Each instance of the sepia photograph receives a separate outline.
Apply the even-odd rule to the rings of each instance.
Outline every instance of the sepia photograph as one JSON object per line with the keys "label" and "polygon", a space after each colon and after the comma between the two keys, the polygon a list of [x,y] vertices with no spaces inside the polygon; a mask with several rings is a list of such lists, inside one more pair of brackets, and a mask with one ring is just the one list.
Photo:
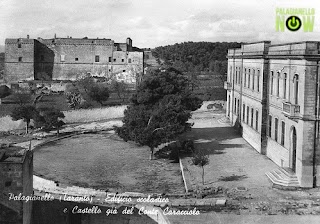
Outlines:
{"label": "sepia photograph", "polygon": [[320,3],[316,0],[169,0],[0,0],[0,224],[234,224],[284,224],[320,224]]}

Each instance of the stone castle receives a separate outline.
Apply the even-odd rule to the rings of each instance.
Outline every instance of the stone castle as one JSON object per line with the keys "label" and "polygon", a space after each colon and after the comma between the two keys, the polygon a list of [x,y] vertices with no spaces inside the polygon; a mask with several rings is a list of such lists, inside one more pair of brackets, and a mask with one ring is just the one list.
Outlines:
{"label": "stone castle", "polygon": [[90,74],[96,77],[114,78],[119,81],[134,84],[141,76],[143,72],[143,52],[139,49],[132,46],[132,40],[129,38],[126,39],[126,43],[116,43],[110,39],[106,39],[74,38],[70,37],[66,38],[57,38],[56,36],[52,39],[30,39],[28,35],[27,38],[5,39],[5,82],[10,83],[32,80],[50,81],[57,80],[76,80],[80,75]]}

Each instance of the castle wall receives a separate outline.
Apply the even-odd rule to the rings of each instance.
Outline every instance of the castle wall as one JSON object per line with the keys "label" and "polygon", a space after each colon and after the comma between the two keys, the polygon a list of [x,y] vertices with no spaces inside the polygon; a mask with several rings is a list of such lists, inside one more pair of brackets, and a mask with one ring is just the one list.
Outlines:
{"label": "castle wall", "polygon": [[[126,39],[128,43],[114,43],[114,41],[109,39],[76,39],[68,38],[46,39],[39,38],[34,41],[34,48],[26,48],[22,51],[17,49],[16,39],[7,39],[6,50],[8,62],[6,65],[6,72],[7,82],[14,82],[22,80],[31,79],[48,81],[51,80],[75,80],[79,77],[88,74],[100,77],[115,77],[121,81],[132,83],[136,83],[136,76],[142,75],[143,69],[143,52],[134,52],[130,51],[132,42],[130,38]],[[19,55],[23,56],[24,60],[18,63]],[[20,39],[24,41],[30,39]],[[30,61],[23,61],[28,59]]]}

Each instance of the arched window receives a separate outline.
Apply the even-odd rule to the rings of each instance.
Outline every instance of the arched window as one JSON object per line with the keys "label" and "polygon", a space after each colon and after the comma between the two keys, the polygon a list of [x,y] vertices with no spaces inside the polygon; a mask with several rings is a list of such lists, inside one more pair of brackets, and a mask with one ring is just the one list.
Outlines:
{"label": "arched window", "polygon": [[294,104],[296,104],[297,106],[298,102],[299,88],[299,78],[298,74],[295,74],[293,81],[294,85]]}

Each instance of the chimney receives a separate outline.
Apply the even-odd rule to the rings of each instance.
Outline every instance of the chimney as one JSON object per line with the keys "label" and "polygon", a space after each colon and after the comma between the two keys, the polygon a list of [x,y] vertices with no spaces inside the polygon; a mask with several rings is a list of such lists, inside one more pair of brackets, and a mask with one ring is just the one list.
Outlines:
{"label": "chimney", "polygon": [[56,39],[57,35],[56,37],[56,32],[54,35],[54,39]]}
{"label": "chimney", "polygon": [[27,39],[29,39],[29,35],[27,35]]}

